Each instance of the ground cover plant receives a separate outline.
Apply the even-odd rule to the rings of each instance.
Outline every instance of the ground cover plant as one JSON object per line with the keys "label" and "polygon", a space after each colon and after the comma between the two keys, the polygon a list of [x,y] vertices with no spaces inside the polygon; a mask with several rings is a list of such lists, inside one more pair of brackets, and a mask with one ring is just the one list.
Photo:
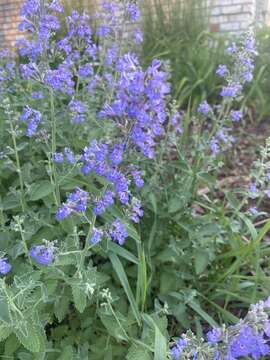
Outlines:
{"label": "ground cover plant", "polygon": [[[268,265],[269,244],[265,239],[270,226],[263,205],[269,194],[269,141],[261,148],[257,162],[252,166],[248,187],[227,190],[219,178],[225,154],[230,154],[236,141],[234,131],[245,115],[241,105],[245,99],[244,89],[252,80],[257,52],[253,32],[249,32],[231,44],[226,51],[227,64],[220,64],[214,72],[222,84],[217,101],[211,104],[204,100],[196,109],[183,112],[171,94],[171,75],[167,63],[154,59],[148,67],[141,66],[136,50],[143,40],[143,34],[137,26],[141,11],[134,2],[105,2],[99,12],[88,15],[75,10],[64,19],[64,8],[59,1],[27,0],[22,9],[23,20],[19,27],[27,35],[18,41],[18,56],[4,49],[1,53],[1,90],[0,137],[1,141],[0,204],[1,227],[0,236],[0,353],[3,358],[26,360],[106,359],[148,360],[181,359],[235,359],[246,357],[257,359],[268,355],[269,314],[269,296]],[[201,340],[206,332],[208,342]]]}

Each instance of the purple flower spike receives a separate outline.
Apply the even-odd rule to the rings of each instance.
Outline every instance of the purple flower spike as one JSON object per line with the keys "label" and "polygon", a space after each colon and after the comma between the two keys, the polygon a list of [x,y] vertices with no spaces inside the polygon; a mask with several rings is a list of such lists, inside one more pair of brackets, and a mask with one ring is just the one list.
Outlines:
{"label": "purple flower spike", "polygon": [[1,258],[0,261],[0,274],[6,275],[9,271],[10,272],[12,267],[10,263],[9,263],[7,258]]}
{"label": "purple flower spike", "polygon": [[124,244],[126,239],[128,236],[128,232],[127,232],[125,224],[124,224],[118,219],[112,223],[112,227],[110,230],[110,234],[113,240],[119,243],[119,245],[123,245]]}
{"label": "purple flower spike", "polygon": [[63,163],[64,159],[64,157],[62,153],[58,153],[58,152],[54,154],[54,161],[57,163]]}
{"label": "purple flower spike", "polygon": [[92,236],[90,240],[93,245],[95,245],[101,241],[104,235],[104,232],[102,230],[95,228],[93,230]]}
{"label": "purple flower spike", "polygon": [[233,110],[235,111],[231,111],[231,117],[234,122],[238,122],[243,118],[243,114],[242,111],[238,110]]}
{"label": "purple flower spike", "polygon": [[40,264],[45,265],[49,265],[53,262],[55,249],[53,246],[49,246],[47,247],[44,245],[37,245],[39,246],[34,246],[30,251],[30,256],[34,259]]}
{"label": "purple flower spike", "polygon": [[211,106],[209,105],[207,101],[204,101],[204,102],[200,104],[198,108],[198,112],[204,115],[208,115],[212,110]]}
{"label": "purple flower spike", "polygon": [[215,328],[213,329],[207,333],[208,342],[212,344],[216,344],[217,343],[221,340],[222,333],[222,329],[218,328]]}
{"label": "purple flower spike", "polygon": [[225,65],[219,65],[218,70],[217,68],[216,74],[220,76],[221,77],[225,77],[228,73],[229,72],[227,66]]}
{"label": "purple flower spike", "polygon": [[85,191],[78,187],[77,187],[75,191],[68,196],[66,203],[65,203],[57,210],[56,217],[57,221],[61,221],[69,216],[73,213],[81,213],[86,212],[89,199],[89,193]]}

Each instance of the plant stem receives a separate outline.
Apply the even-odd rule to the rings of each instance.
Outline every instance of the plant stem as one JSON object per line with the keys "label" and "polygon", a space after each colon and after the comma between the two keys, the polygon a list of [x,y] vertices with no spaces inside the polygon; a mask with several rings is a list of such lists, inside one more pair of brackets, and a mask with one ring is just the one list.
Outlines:
{"label": "plant stem", "polygon": [[52,135],[51,142],[51,154],[49,162],[49,165],[52,171],[53,181],[54,181],[55,195],[56,205],[59,206],[60,202],[60,195],[59,186],[57,181],[57,177],[55,164],[53,160],[53,157],[56,151],[56,120],[55,116],[54,97],[53,90],[50,90],[50,100],[51,120],[51,137]]}
{"label": "plant stem", "polygon": [[8,112],[6,113],[8,113],[10,128],[13,143],[13,147],[15,154],[16,164],[17,172],[19,176],[20,190],[20,200],[22,211],[23,212],[25,212],[24,190],[24,186],[21,168],[19,156],[18,151],[16,138],[16,134],[12,121],[10,117],[10,113]]}

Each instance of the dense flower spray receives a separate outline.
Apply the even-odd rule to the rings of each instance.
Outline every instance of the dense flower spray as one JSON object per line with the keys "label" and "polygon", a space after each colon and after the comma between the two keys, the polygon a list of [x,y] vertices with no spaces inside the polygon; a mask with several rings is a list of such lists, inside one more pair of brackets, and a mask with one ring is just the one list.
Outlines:
{"label": "dense flower spray", "polygon": [[174,360],[195,359],[224,360],[233,360],[245,358],[250,358],[256,360],[262,359],[270,354],[269,338],[270,318],[269,320],[270,310],[270,299],[268,298],[265,302],[261,301],[251,307],[245,318],[241,320],[235,325],[227,327],[225,325],[219,328],[214,328],[207,333],[207,340],[199,339],[190,332],[183,335],[175,344],[170,351]]}
{"label": "dense flower spray", "polygon": [[[97,218],[103,216],[108,209],[114,205],[122,207],[122,219],[118,217],[101,227],[93,226],[92,236],[88,239],[95,245],[107,236],[122,246],[128,236],[126,224],[129,220],[137,224],[143,215],[142,205],[133,192],[144,186],[143,173],[137,165],[132,163],[131,158],[153,158],[158,137],[164,135],[164,125],[168,117],[167,100],[170,90],[168,80],[169,76],[161,62],[155,59],[147,69],[143,69],[136,54],[126,50],[130,48],[135,49],[133,45],[142,41],[142,34],[138,26],[128,37],[123,32],[125,22],[137,23],[140,16],[139,7],[133,2],[103,1],[101,11],[90,16],[85,12],[72,11],[66,20],[66,31],[63,35],[58,15],[65,11],[58,0],[52,1],[27,0],[22,9],[21,15],[23,19],[19,29],[31,35],[18,41],[19,53],[27,59],[20,69],[21,76],[26,82],[31,81],[35,87],[31,101],[41,98],[50,99],[50,114],[46,109],[42,111],[31,105],[25,105],[21,118],[27,125],[27,136],[39,138],[44,131],[50,133],[51,149],[49,159],[52,175],[51,180],[57,184],[57,172],[69,166],[81,171],[85,177],[94,176],[101,189],[99,196],[85,189],[77,187],[60,206],[60,189],[54,194],[58,207],[56,214],[56,220],[61,221],[75,214],[87,218],[89,212]],[[98,123],[104,130],[97,138],[90,138],[80,155],[67,145],[60,147],[57,143],[57,129],[63,119],[65,113],[71,124],[82,128],[82,132],[89,127],[89,119],[94,117]],[[59,114],[55,121],[54,103],[59,95],[67,105],[62,118]],[[39,247],[31,250],[31,256],[37,259]],[[112,135],[108,138],[106,128],[110,129]],[[95,107],[90,105],[91,99],[95,99]],[[95,28],[90,25],[94,20]]]}
{"label": "dense flower spray", "polygon": [[237,44],[233,43],[227,50],[228,55],[230,56],[231,62],[231,66],[223,65],[219,65],[216,74],[225,80],[226,84],[222,89],[220,94],[222,98],[222,105],[217,105],[212,107],[205,101],[200,104],[197,110],[199,114],[204,117],[211,118],[214,124],[214,130],[209,141],[209,147],[214,158],[223,150],[227,150],[235,143],[235,139],[232,133],[232,126],[236,123],[241,121],[244,115],[243,111],[234,109],[238,101],[242,99],[244,86],[252,80],[255,66],[255,59],[257,55],[253,31],[250,30],[248,33],[243,34]]}

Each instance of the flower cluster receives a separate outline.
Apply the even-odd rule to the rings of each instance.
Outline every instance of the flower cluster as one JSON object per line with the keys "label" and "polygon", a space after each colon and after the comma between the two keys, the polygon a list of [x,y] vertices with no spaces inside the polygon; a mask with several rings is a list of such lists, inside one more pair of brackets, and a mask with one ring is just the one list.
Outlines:
{"label": "flower cluster", "polygon": [[7,273],[11,271],[12,266],[11,265],[6,257],[2,257],[1,259],[0,257],[0,274],[6,275]]}
{"label": "flower cluster", "polygon": [[10,83],[10,81],[14,80],[14,79],[16,75],[16,64],[14,60],[14,55],[7,49],[3,49],[0,53],[0,93],[2,93],[6,91],[8,92],[10,91],[9,87]]}
{"label": "flower cluster", "polygon": [[171,350],[172,357],[176,360],[193,358],[195,359],[206,358],[210,360],[234,360],[242,358],[250,358],[257,360],[270,354],[270,330],[270,321],[269,317],[270,313],[270,297],[265,302],[261,301],[251,307],[245,318],[241,320],[235,325],[227,327],[215,328],[211,330],[207,333],[207,340],[199,339],[190,332],[183,335],[174,345]]}
{"label": "flower cluster", "polygon": [[227,98],[235,98],[240,95],[244,85],[252,81],[253,77],[253,72],[255,67],[254,60],[257,54],[255,46],[255,40],[254,35],[251,30],[247,35],[243,36],[239,44],[234,43],[228,48],[227,52],[231,55],[233,64],[234,64],[232,71],[225,65],[220,65],[217,70],[217,74],[226,79],[227,85],[223,87],[220,96]]}
{"label": "flower cluster", "polygon": [[86,119],[87,108],[85,104],[82,102],[78,100],[72,100],[69,104],[69,108],[71,112],[72,123],[73,122],[78,124],[84,122]]}
{"label": "flower cluster", "polygon": [[30,137],[34,136],[36,134],[38,126],[41,121],[42,116],[40,112],[31,108],[32,107],[26,106],[22,115],[21,116],[21,120],[27,122],[27,135]]}
{"label": "flower cluster", "polygon": [[89,200],[89,193],[85,191],[78,187],[77,186],[76,190],[69,195],[66,202],[59,208],[56,215],[56,220],[60,221],[64,219],[74,213],[83,213],[86,211],[88,202]]}
{"label": "flower cluster", "polygon": [[106,103],[103,109],[100,113],[100,118],[108,118],[118,123],[120,128],[125,136],[131,138],[133,142],[142,153],[149,158],[153,158],[155,153],[154,149],[156,137],[164,133],[163,125],[167,117],[166,102],[166,95],[170,92],[170,87],[168,83],[168,74],[162,70],[162,64],[159,60],[154,60],[149,68],[144,72],[140,66],[138,59],[134,54],[128,53],[121,57],[117,63],[116,68],[119,74],[119,79],[115,85],[115,93],[114,100],[110,103]]}
{"label": "flower cluster", "polygon": [[[254,162],[253,167],[251,174],[252,181],[251,181],[247,190],[247,196],[254,204],[259,200],[265,198],[270,199],[270,138],[267,138],[265,146],[260,148],[260,155],[258,160]],[[260,212],[255,205],[252,205],[249,210],[252,215],[256,215]]]}
{"label": "flower cluster", "polygon": [[231,131],[230,124],[239,122],[243,117],[243,111],[239,110],[231,109],[234,100],[238,100],[242,92],[244,85],[252,80],[254,68],[254,61],[257,54],[255,47],[255,42],[254,35],[251,31],[241,37],[238,46],[234,42],[227,50],[231,57],[232,63],[233,64],[230,68],[226,65],[219,65],[219,66],[216,72],[220,77],[224,78],[227,84],[222,89],[220,95],[224,98],[222,105],[216,105],[211,107],[206,100],[200,104],[197,111],[205,117],[211,117],[214,122],[214,126],[217,131],[209,140],[209,144],[211,152],[214,157],[222,151],[220,150],[226,150],[232,146],[235,142],[235,138],[229,134]]}
{"label": "flower cluster", "polygon": [[[61,22],[56,15],[63,12],[63,8],[58,0],[49,1],[27,0],[21,11],[22,20],[20,30],[29,34],[28,39],[21,39],[18,43],[20,54],[26,58],[19,71],[23,79],[27,81],[31,80],[34,86],[32,99],[49,98],[52,102],[58,95],[67,106],[68,113],[72,123],[77,124],[86,129],[90,111],[98,120],[101,126],[105,129],[108,124],[116,141],[108,140],[106,130],[103,137],[90,141],[80,158],[82,165],[82,172],[85,176],[91,173],[102,185],[107,184],[99,196],[93,196],[78,187],[68,196],[66,201],[57,209],[56,218],[59,222],[73,214],[84,214],[91,202],[92,209],[95,216],[102,216],[105,211],[116,203],[121,205],[124,216],[137,224],[143,215],[142,204],[132,193],[132,186],[139,189],[144,185],[143,174],[138,166],[130,163],[130,154],[151,158],[155,157],[155,148],[158,137],[164,135],[164,125],[168,117],[167,100],[170,90],[168,75],[160,61],[154,60],[147,69],[143,69],[137,56],[132,53],[125,53],[123,45],[131,40],[140,43],[143,38],[140,29],[134,27],[134,32],[126,38],[122,28],[126,20],[136,25],[140,16],[140,11],[135,2],[104,1],[99,12],[90,17],[87,13],[80,13],[74,9],[66,19],[66,32],[63,36],[61,32]],[[124,222],[118,218],[110,224],[104,224],[103,228],[93,228],[92,243],[98,243],[105,235],[122,245],[128,235]],[[27,136],[35,136],[42,117],[47,118],[46,109],[42,113],[26,105],[22,118],[28,125]],[[53,159],[56,164],[61,164],[65,161],[77,168],[80,164],[79,157],[67,146],[56,150],[57,139],[51,139],[56,143],[52,147]],[[48,118],[53,118],[55,110],[51,109]],[[89,99],[93,99],[95,111],[90,104]],[[51,130],[47,122],[43,120],[43,125]],[[58,137],[57,131],[51,136]],[[89,24],[95,22],[95,28]],[[60,166],[56,170],[62,171]]]}
{"label": "flower cluster", "polygon": [[34,259],[40,264],[43,265],[50,265],[53,261],[55,257],[55,247],[52,245],[38,245],[32,247],[29,254]]}

